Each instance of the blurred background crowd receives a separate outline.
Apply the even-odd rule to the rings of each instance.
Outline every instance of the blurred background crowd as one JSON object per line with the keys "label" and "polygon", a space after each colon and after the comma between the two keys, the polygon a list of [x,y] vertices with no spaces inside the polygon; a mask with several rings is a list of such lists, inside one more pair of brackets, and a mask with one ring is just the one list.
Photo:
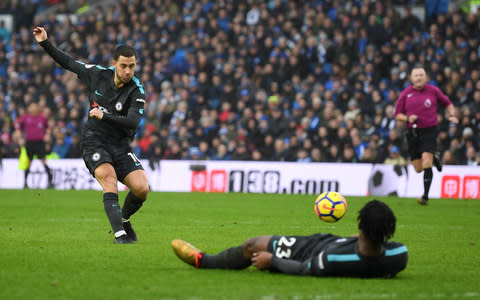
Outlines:
{"label": "blurred background crowd", "polygon": [[21,131],[15,129],[16,121],[33,101],[39,103],[50,125],[46,138],[48,151],[61,158],[79,158],[80,154],[78,143],[89,107],[86,90],[73,73],[61,69],[35,42],[30,28],[35,25],[44,25],[52,43],[78,60],[107,66],[111,63],[113,48],[120,43],[132,44],[138,52],[137,75],[145,86],[147,105],[146,114],[132,145],[138,157],[151,160],[184,159],[392,163],[405,164],[408,160],[403,124],[394,121],[394,104],[399,94],[408,84],[408,73],[413,64],[422,62],[430,75],[431,82],[441,88],[457,108],[458,124],[449,124],[439,110],[440,129],[438,140],[445,164],[476,165],[480,163],[480,26],[478,13],[448,8],[448,1],[435,1],[435,6],[428,5],[423,19],[412,13],[412,1],[254,0],[187,1],[163,0],[73,1],[12,0],[0,2],[0,14],[13,14],[13,26],[11,30],[0,20],[0,151],[2,157],[18,157],[23,140]]}

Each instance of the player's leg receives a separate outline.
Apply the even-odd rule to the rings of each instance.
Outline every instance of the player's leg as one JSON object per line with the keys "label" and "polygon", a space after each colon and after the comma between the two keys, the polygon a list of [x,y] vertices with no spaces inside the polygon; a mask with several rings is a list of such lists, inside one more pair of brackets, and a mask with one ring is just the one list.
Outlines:
{"label": "player's leg", "polygon": [[113,167],[110,163],[102,163],[96,168],[94,173],[95,177],[99,183],[102,187],[104,193],[113,193],[118,194],[117,179],[117,177],[115,171]]}
{"label": "player's leg", "polygon": [[176,240],[172,241],[172,247],[177,256],[185,262],[195,267],[200,268],[240,269],[244,269],[251,265],[251,258],[255,252],[262,251],[267,251],[268,247],[268,243],[271,237],[272,236],[262,236],[249,239],[239,246],[229,248],[215,255],[210,255],[203,252],[186,242],[181,240]]}
{"label": "player's leg", "polygon": [[148,180],[144,171],[142,170],[135,170],[127,175],[124,179],[123,182],[130,190],[127,195],[122,209],[122,215],[124,228],[130,238],[135,241],[137,240],[137,236],[132,226],[130,221],[130,217],[140,209],[146,199],[149,191]]}
{"label": "player's leg", "polygon": [[148,180],[140,161],[131,149],[128,143],[125,143],[112,147],[110,152],[115,163],[115,170],[118,176],[118,179],[127,186],[130,190],[125,199],[122,211],[122,219],[124,228],[129,238],[135,241],[138,239],[130,221],[130,217],[139,210],[148,195],[149,189]]}
{"label": "player's leg", "polygon": [[200,260],[199,265],[200,268],[210,268],[233,269],[244,269],[251,265],[251,260],[253,253],[261,251],[267,251],[269,241],[272,236],[260,236],[258,237],[250,238],[241,245],[236,247],[229,248],[215,255],[204,254]]}
{"label": "player's leg", "polygon": [[113,166],[109,163],[102,163],[95,169],[94,173],[95,177],[103,189],[103,198],[104,208],[115,236],[114,242],[119,243],[127,243],[132,241],[127,236],[126,232],[123,227],[122,218],[122,214],[118,199],[117,177]]}
{"label": "player's leg", "polygon": [[122,220],[121,209],[118,200],[117,174],[113,166],[113,160],[107,146],[93,136],[81,139],[80,146],[82,156],[86,166],[90,172],[96,179],[102,187],[103,191],[103,198],[104,208],[111,225],[112,229],[115,234],[115,243],[132,243],[133,241],[128,238],[122,224]]}
{"label": "player's leg", "polygon": [[261,251],[268,251],[269,240],[270,241],[272,237],[271,235],[268,235],[264,236],[260,236],[248,239],[248,240],[243,243],[242,248],[243,254],[246,258],[251,259],[254,253]]}

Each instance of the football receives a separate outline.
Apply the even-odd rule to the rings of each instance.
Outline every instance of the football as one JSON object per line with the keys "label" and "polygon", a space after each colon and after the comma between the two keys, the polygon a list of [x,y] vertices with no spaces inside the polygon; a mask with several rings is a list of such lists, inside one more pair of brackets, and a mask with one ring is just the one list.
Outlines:
{"label": "football", "polygon": [[315,201],[314,208],[316,215],[323,221],[331,223],[336,222],[342,218],[345,214],[347,210],[347,202],[345,198],[341,194],[337,192],[324,192],[317,197]]}

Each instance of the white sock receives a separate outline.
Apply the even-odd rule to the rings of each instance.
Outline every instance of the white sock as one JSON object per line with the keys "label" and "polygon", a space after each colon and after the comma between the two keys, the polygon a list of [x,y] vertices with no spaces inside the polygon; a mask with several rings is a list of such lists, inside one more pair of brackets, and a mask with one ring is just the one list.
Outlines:
{"label": "white sock", "polygon": [[126,231],[125,230],[122,230],[115,232],[115,234],[114,234],[116,238],[117,238],[123,235],[126,235]]}

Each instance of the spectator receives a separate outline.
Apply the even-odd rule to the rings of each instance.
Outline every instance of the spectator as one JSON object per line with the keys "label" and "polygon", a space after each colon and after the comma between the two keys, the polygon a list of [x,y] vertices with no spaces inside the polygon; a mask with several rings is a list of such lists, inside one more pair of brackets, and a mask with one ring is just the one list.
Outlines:
{"label": "spectator", "polygon": [[234,152],[231,157],[232,160],[250,160],[251,158],[251,156],[248,149],[246,144],[244,142],[240,142],[236,148]]}
{"label": "spectator", "polygon": [[366,147],[364,150],[363,155],[359,161],[361,163],[374,163],[376,162],[375,157],[374,151],[370,147]]}
{"label": "spectator", "polygon": [[227,150],[227,146],[226,145],[222,143],[217,148],[216,147],[217,151],[212,157],[212,160],[230,160],[231,158],[231,157]]}
{"label": "spectator", "polygon": [[323,158],[323,154],[321,150],[317,147],[315,147],[311,149],[310,157],[312,162],[320,162],[324,161]]}
{"label": "spectator", "polygon": [[389,157],[386,158],[384,162],[386,164],[388,164],[400,166],[405,166],[407,163],[406,159],[401,155],[400,150],[397,146],[393,145],[391,145],[389,153],[390,153]]}
{"label": "spectator", "polygon": [[308,151],[304,148],[300,148],[297,152],[297,162],[312,162],[312,159],[309,155]]}
{"label": "spectator", "polygon": [[358,158],[356,154],[352,145],[350,144],[346,144],[343,150],[343,153],[341,157],[340,162],[346,162],[353,163],[358,162]]}
{"label": "spectator", "polygon": [[474,147],[470,145],[466,149],[466,165],[471,166],[478,166],[477,154]]}
{"label": "spectator", "polygon": [[66,158],[68,153],[70,149],[71,144],[68,142],[66,142],[66,138],[63,133],[59,133],[56,137],[55,142],[52,149],[52,152],[57,154],[59,158]]}
{"label": "spectator", "polygon": [[341,158],[339,152],[338,147],[336,144],[332,144],[328,149],[328,151],[326,155],[327,158],[326,159],[327,162],[340,162],[341,160]]}
{"label": "spectator", "polygon": [[[281,109],[277,107],[275,107],[272,112],[272,118],[270,119],[269,130],[269,131],[273,136],[278,137],[285,137],[287,132],[288,126],[288,120],[284,117]],[[269,102],[276,101],[278,100],[269,100]],[[277,97],[275,96],[270,96],[273,97]]]}
{"label": "spectator", "polygon": [[[473,143],[478,144],[480,109],[475,96],[480,90],[477,49],[480,44],[474,37],[478,35],[478,25],[473,15],[466,15],[461,11],[438,13],[424,24],[407,5],[404,16],[399,15],[402,8],[378,1],[371,5],[354,5],[346,11],[336,1],[331,5],[311,5],[309,1],[295,3],[295,9],[280,2],[272,4],[272,10],[254,1],[223,7],[204,0],[196,6],[180,5],[173,1],[144,0],[134,6],[122,1],[105,10],[89,8],[89,16],[79,16],[77,23],[61,20],[52,12],[43,19],[39,15],[16,20],[10,34],[0,45],[0,103],[4,103],[7,119],[2,129],[13,141],[13,123],[25,108],[25,102],[38,101],[45,109],[45,115],[53,125],[61,119],[65,122],[68,136],[82,129],[87,101],[85,89],[71,74],[60,72],[48,60],[40,57],[38,50],[28,37],[29,26],[25,23],[44,24],[49,27],[57,27],[58,35],[51,37],[62,49],[75,54],[77,60],[109,65],[114,44],[131,43],[139,53],[138,74],[144,83],[148,108],[144,126],[153,125],[160,138],[166,157],[207,140],[211,152],[218,152],[212,140],[219,136],[221,107],[226,103],[230,104],[230,112],[226,116],[230,134],[221,136],[226,144],[237,138],[238,127],[246,128],[248,142],[261,152],[263,161],[272,159],[272,154],[264,155],[264,138],[269,132],[273,140],[296,135],[302,148],[305,132],[315,148],[320,146],[326,153],[333,143],[342,154],[344,142],[337,134],[349,137],[353,128],[360,130],[361,140],[366,141],[379,133],[377,145],[389,145],[388,132],[398,126],[390,116],[393,110],[391,106],[407,83],[408,69],[419,60],[431,67],[432,81],[452,99],[472,108],[469,114],[463,114],[458,128],[449,127],[448,120],[440,123],[439,144],[442,150],[451,149],[455,137],[461,138],[465,126],[474,129]],[[24,1],[27,6],[6,4],[6,10],[16,15],[29,15],[29,1]],[[279,129],[273,119],[274,110],[277,106],[286,122]],[[349,99],[355,99],[359,113],[346,113]],[[18,147],[18,142],[5,143],[7,155],[12,156]],[[149,142],[146,151],[136,152],[145,158],[152,154],[154,145]],[[310,125],[297,132],[301,119],[307,115]],[[179,103],[187,105],[186,113],[175,114]],[[134,144],[145,138],[149,130],[141,130]],[[244,118],[245,109],[252,109],[252,117]],[[167,144],[168,128],[175,143]],[[367,127],[360,122],[366,123],[371,117],[373,126]],[[57,3],[51,8],[66,11]],[[322,126],[328,134],[320,137]],[[248,118],[255,118],[257,124],[249,123]],[[298,94],[302,95],[304,102],[296,100]],[[470,118],[471,125],[463,121]],[[324,154],[322,161],[329,159]]]}
{"label": "spectator", "polygon": [[189,152],[189,154],[188,159],[193,160],[203,160],[204,158],[204,153],[202,153],[198,147],[194,146],[195,147],[191,147],[188,152]]}

